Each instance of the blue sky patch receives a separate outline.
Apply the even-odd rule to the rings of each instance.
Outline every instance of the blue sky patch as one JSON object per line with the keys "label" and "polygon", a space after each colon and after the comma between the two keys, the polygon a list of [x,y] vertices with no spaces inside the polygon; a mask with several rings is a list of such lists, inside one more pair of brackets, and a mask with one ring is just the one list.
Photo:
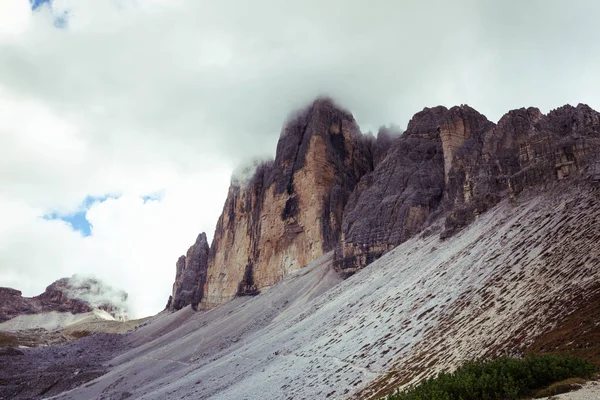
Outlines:
{"label": "blue sky patch", "polygon": [[65,11],[59,12],[54,9],[53,6],[52,0],[29,0],[31,7],[32,11],[35,11],[46,4],[51,10],[54,16],[54,25],[58,28],[64,29],[68,27],[68,22],[69,12]]}
{"label": "blue sky patch", "polygon": [[52,4],[51,0],[30,0],[31,7],[34,11],[44,4],[48,4],[51,8]]}
{"label": "blue sky patch", "polygon": [[[87,212],[94,204],[101,203],[109,199],[118,199],[120,196],[110,195],[105,195],[103,196],[87,196],[77,209],[76,211],[65,213],[54,212],[48,213],[43,216],[43,219],[48,220],[60,220],[69,224],[74,231],[81,232],[82,236],[86,237],[91,235],[93,226],[89,222],[86,217]],[[144,203],[145,204],[150,201],[161,201],[163,196],[162,192],[156,192],[144,196],[140,196]]]}
{"label": "blue sky patch", "polygon": [[148,201],[161,201],[163,196],[161,192],[155,192],[157,193],[152,193],[141,197],[145,205]]}
{"label": "blue sky patch", "polygon": [[106,195],[97,197],[91,196],[87,196],[75,212],[67,213],[59,213],[55,212],[44,215],[43,218],[47,220],[61,220],[70,224],[73,230],[80,232],[82,236],[86,237],[91,235],[92,226],[86,218],[86,214],[92,205],[103,202],[110,198],[117,198],[113,196]]}

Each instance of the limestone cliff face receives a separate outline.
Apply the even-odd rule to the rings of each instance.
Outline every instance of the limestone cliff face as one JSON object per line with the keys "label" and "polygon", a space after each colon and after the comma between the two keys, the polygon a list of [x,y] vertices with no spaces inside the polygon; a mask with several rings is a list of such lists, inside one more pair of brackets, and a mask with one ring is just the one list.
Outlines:
{"label": "limestone cliff face", "polygon": [[[585,105],[565,106],[544,115],[536,108],[512,110],[502,117],[497,125],[469,106],[425,108],[411,119],[405,132],[399,137],[382,128],[376,139],[371,135],[362,135],[352,115],[326,99],[318,99],[309,107],[293,116],[283,128],[274,160],[260,164],[250,179],[243,181],[233,179],[207,258],[191,270],[187,266],[189,256],[178,264],[173,300],[180,293],[192,293],[181,298],[176,308],[201,300],[201,307],[209,308],[222,303],[237,295],[253,295],[331,250],[335,250],[335,266],[347,277],[387,251],[439,221],[428,234],[439,233],[444,238],[451,236],[505,198],[513,199],[527,188],[543,188],[566,178],[600,180],[600,114]],[[195,277],[183,278],[186,269]]]}
{"label": "limestone cliff face", "polygon": [[211,250],[206,284],[204,288],[203,301],[206,307],[212,307],[237,295],[254,294],[262,288],[274,284],[291,272],[304,266],[334,248],[340,239],[343,211],[350,195],[361,178],[373,168],[373,141],[362,135],[352,115],[336,106],[330,99],[318,99],[309,107],[291,118],[282,130],[274,161],[260,165],[252,178],[247,183],[232,182],[222,214],[218,222]]}
{"label": "limestone cliff face", "polygon": [[337,266],[347,276],[379,257],[385,252],[419,232],[425,223],[441,202],[444,188],[444,159],[439,128],[448,110],[444,107],[427,108],[413,117],[403,135],[396,138],[386,156],[377,166],[374,171],[363,178],[352,195],[345,209],[342,228],[343,236],[336,252]]}
{"label": "limestone cliff face", "polygon": [[186,256],[181,256],[176,263],[176,278],[173,287],[173,293],[169,300],[166,308],[172,311],[178,310],[189,304],[196,308],[202,297],[202,289],[206,280],[206,275],[208,267],[209,247],[206,235],[203,231],[197,238],[196,242],[188,250]]}
{"label": "limestone cliff face", "polygon": [[576,107],[568,105],[552,111],[545,116],[536,108],[532,108],[513,110],[504,115],[495,127],[483,131],[479,136],[471,135],[452,159],[451,168],[448,172],[448,184],[446,190],[446,198],[450,203],[444,236],[448,236],[473,221],[476,217],[490,208],[506,197],[514,198],[526,188],[547,186],[571,176],[591,175],[597,170],[600,132],[600,114],[585,105],[580,104]]}
{"label": "limestone cliff face", "polygon": [[265,180],[265,173],[270,170],[270,163],[259,165],[253,177],[247,182],[239,182],[232,180],[222,214],[218,220],[210,252],[206,284],[203,288],[203,303],[210,306],[222,303],[236,294],[251,294],[256,293],[258,289],[254,282],[254,262],[258,247],[258,238],[263,197],[263,188]]}
{"label": "limestone cliff face", "polygon": [[440,136],[442,140],[444,159],[445,184],[449,184],[450,175],[455,163],[456,154],[465,154],[469,155],[479,151],[480,143],[480,139],[484,133],[493,128],[494,124],[481,114],[467,105],[460,105],[462,106],[453,107],[445,113],[444,117],[439,127]]}
{"label": "limestone cliff face", "polygon": [[524,108],[507,112],[496,125],[475,110],[465,105],[446,110],[443,106],[424,110],[413,117],[406,132],[396,140],[384,160],[359,183],[344,211],[342,239],[336,252],[338,268],[347,275],[368,264],[385,252],[429,226],[431,222],[441,216],[445,218],[445,228],[441,234],[442,238],[451,236],[504,198],[514,198],[525,188],[544,187],[571,176],[600,180],[600,134],[599,113],[582,104],[575,107],[567,105],[544,115],[536,108]]}

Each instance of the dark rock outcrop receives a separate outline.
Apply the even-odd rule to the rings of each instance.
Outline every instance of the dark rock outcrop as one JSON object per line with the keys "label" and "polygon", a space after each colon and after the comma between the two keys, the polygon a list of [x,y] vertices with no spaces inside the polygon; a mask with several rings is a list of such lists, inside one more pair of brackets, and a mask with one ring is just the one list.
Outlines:
{"label": "dark rock outcrop", "polygon": [[337,266],[347,275],[368,264],[396,245],[402,242],[421,230],[425,222],[441,202],[444,189],[444,162],[439,127],[448,110],[444,107],[436,107],[431,109],[427,108],[414,116],[409,123],[406,132],[395,140],[385,159],[379,163],[374,171],[363,178],[352,195],[345,209],[342,228],[343,238],[336,252]]}
{"label": "dark rock outcrop", "polygon": [[11,288],[0,287],[0,323],[22,314],[33,314],[39,312],[40,307],[39,303],[29,298],[22,297],[22,292]]}
{"label": "dark rock outcrop", "polygon": [[206,235],[203,231],[197,238],[196,242],[188,250],[186,256],[181,256],[176,263],[176,278],[173,287],[173,293],[169,300],[167,307],[170,311],[178,310],[190,304],[196,308],[202,297],[202,289],[206,280],[206,275],[208,267],[209,249]]}
{"label": "dark rock outcrop", "polygon": [[547,186],[573,175],[597,176],[596,172],[599,164],[598,150],[600,146],[600,114],[586,105],[581,104],[576,107],[567,105],[543,115],[537,108],[524,108],[510,111],[501,118],[496,127],[485,130],[480,134],[469,137],[453,157],[452,167],[448,174],[446,193],[449,214],[446,220],[446,229],[442,236],[448,236],[472,222],[476,217],[507,197],[514,198],[522,191],[527,188]]}
{"label": "dark rock outcrop", "polygon": [[96,308],[104,310],[117,318],[126,318],[126,310],[123,305],[127,299],[127,293],[120,291],[116,291],[95,279],[81,279],[77,277],[59,279],[48,286],[42,294],[34,297],[23,297],[21,291],[9,288],[0,288],[0,323],[20,315],[50,312],[70,312],[75,314],[89,312]]}
{"label": "dark rock outcrop", "polygon": [[[475,110],[465,105],[446,110],[442,107],[427,109],[413,117],[405,134],[395,141],[385,160],[360,182],[347,205],[344,213],[343,238],[336,253],[338,267],[347,275],[366,265],[390,249],[421,231],[439,216],[445,216],[445,229],[441,234],[442,238],[451,236],[504,198],[515,198],[523,189],[550,185],[571,175],[583,175],[600,181],[600,167],[598,155],[600,133],[599,114],[587,106],[579,104],[576,108],[568,105],[544,115],[536,108],[513,110],[502,117],[497,126]],[[433,146],[426,153],[421,150],[431,141],[437,141],[441,148]],[[443,153],[442,165],[439,157]]]}
{"label": "dark rock outcrop", "polygon": [[396,139],[403,133],[399,128],[392,127],[388,127],[382,126],[378,132],[377,137],[373,140],[371,154],[372,152],[372,156],[373,170],[378,166],[380,162],[384,160],[394,141]]}

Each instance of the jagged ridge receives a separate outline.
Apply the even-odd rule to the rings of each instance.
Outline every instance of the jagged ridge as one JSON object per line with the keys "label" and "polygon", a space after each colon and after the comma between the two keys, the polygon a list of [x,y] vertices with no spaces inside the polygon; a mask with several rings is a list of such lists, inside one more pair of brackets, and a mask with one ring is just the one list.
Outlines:
{"label": "jagged ridge", "polygon": [[[382,129],[377,139],[362,134],[352,115],[328,99],[318,99],[311,106],[293,116],[283,128],[274,161],[259,164],[251,180],[243,183],[233,181],[207,257],[191,263],[200,267],[183,286],[195,285],[194,295],[183,301],[168,304],[172,310],[200,302],[205,309],[220,304],[237,295],[254,294],[335,248],[336,267],[345,276],[351,275],[399,244],[421,232],[439,218],[445,218],[445,229],[440,234],[441,238],[450,237],[504,198],[515,199],[525,188],[545,187],[569,177],[600,180],[598,150],[600,143],[600,116],[587,105],[565,106],[544,115],[536,108],[520,109],[507,112],[496,125],[469,106],[425,108],[411,119],[405,133],[394,139]],[[174,298],[181,284],[178,279],[174,287]]]}

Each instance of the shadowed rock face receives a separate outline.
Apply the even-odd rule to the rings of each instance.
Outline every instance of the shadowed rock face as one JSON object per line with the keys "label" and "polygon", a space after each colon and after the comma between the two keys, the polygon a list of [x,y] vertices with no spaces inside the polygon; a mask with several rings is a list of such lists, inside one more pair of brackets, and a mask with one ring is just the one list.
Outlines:
{"label": "shadowed rock face", "polygon": [[402,131],[398,128],[381,127],[375,140],[373,140],[372,149],[372,154],[373,168],[376,168],[380,162],[384,160],[394,141],[396,139],[401,135]]}
{"label": "shadowed rock face", "polygon": [[363,178],[353,193],[344,211],[343,226],[343,239],[336,252],[338,261],[337,266],[347,275],[368,264],[379,257],[385,252],[419,232],[430,215],[437,207],[442,199],[444,187],[444,162],[439,127],[447,110],[444,106],[430,109],[426,108],[412,118],[405,133],[394,141],[384,160],[379,163],[374,171]]}
{"label": "shadowed rock face", "polygon": [[511,111],[504,115],[496,126],[477,135],[471,135],[453,157],[452,165],[449,171],[445,197],[448,202],[445,207],[449,214],[446,220],[446,231],[442,234],[445,238],[467,225],[502,199],[507,197],[514,198],[526,188],[545,187],[573,175],[584,175],[596,180],[599,176],[600,114],[585,105],[580,104],[576,107],[567,105],[544,115],[536,108],[520,109]]}
{"label": "shadowed rock face", "polygon": [[[92,304],[85,298],[94,299],[99,298],[97,292],[104,287],[102,283],[94,279],[83,280],[70,278],[62,278],[49,285],[43,293],[34,297],[23,297],[21,291],[9,288],[0,287],[0,323],[20,315],[53,312],[70,312],[74,314],[90,312],[95,307],[106,311],[116,317],[124,316],[121,307],[108,301]],[[123,302],[127,299],[127,294],[123,292],[117,292]]]}
{"label": "shadowed rock face", "polygon": [[41,304],[33,299],[22,297],[22,292],[14,289],[2,287],[0,290],[0,323],[22,314],[36,314],[41,308]]}
{"label": "shadowed rock face", "polygon": [[396,140],[384,160],[359,183],[344,211],[343,238],[336,252],[338,267],[347,275],[368,264],[385,252],[429,226],[439,216],[445,216],[445,228],[440,237],[446,238],[463,228],[504,198],[514,198],[525,188],[545,187],[573,175],[600,180],[600,162],[598,156],[600,145],[599,114],[585,105],[565,106],[544,115],[536,108],[520,109],[507,112],[496,125],[472,108],[464,105],[459,107],[426,109],[413,117],[405,134]]}
{"label": "shadowed rock face", "polygon": [[[426,108],[413,117],[402,135],[396,136],[382,128],[376,139],[371,135],[362,135],[352,115],[327,99],[318,99],[309,107],[294,115],[283,128],[274,160],[258,165],[252,177],[244,182],[233,180],[210,250],[206,275],[186,281],[200,286],[203,307],[212,307],[239,295],[255,294],[331,250],[335,250],[335,266],[347,277],[440,219],[446,222],[440,237],[448,238],[506,197],[513,199],[524,189],[547,186],[571,176],[600,180],[600,119],[598,113],[585,105],[565,106],[544,115],[536,108],[524,108],[507,112],[496,125],[468,105]],[[181,301],[178,307],[193,303],[194,296]]]}
{"label": "shadowed rock face", "polygon": [[176,278],[173,287],[173,293],[169,300],[167,307],[170,311],[178,310],[190,304],[196,308],[202,297],[202,289],[206,280],[206,275],[208,266],[209,246],[204,232],[197,237],[196,243],[188,249],[186,256],[181,256],[178,260],[176,266]]}

